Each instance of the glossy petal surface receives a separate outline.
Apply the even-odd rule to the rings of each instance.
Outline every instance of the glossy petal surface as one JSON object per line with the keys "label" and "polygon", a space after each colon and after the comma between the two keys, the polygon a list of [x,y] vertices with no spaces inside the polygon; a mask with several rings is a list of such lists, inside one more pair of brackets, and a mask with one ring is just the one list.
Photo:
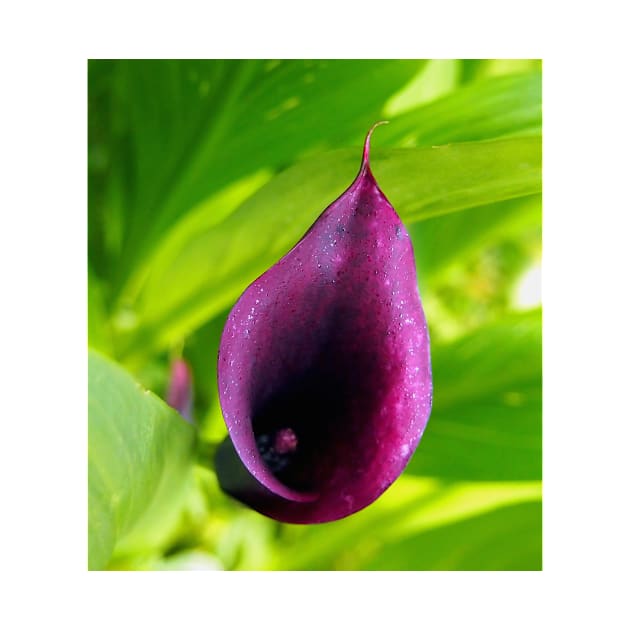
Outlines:
{"label": "glossy petal surface", "polygon": [[353,184],[327,208],[296,246],[245,290],[227,318],[219,350],[218,377],[220,401],[230,437],[217,452],[217,470],[222,489],[254,509],[278,520],[297,523],[314,523],[340,519],[369,505],[400,475],[419,442],[430,414],[432,390],[428,332],[419,296],[412,245],[404,225],[376,183],[369,166],[369,133],[361,169]]}

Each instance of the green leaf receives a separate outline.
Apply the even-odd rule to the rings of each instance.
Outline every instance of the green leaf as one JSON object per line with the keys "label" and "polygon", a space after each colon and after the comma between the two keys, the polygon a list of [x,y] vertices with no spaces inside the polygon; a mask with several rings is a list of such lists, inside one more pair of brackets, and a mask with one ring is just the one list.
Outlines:
{"label": "green leaf", "polygon": [[[300,163],[274,178],[221,223],[209,226],[206,231],[192,230],[186,235],[180,228],[172,239],[167,239],[148,265],[146,282],[138,296],[129,296],[136,326],[121,341],[124,355],[163,348],[174,343],[231,304],[248,284],[275,262],[295,244],[321,212],[350,184],[356,173],[360,154],[359,150],[341,150],[323,154]],[[534,137],[455,145],[426,149],[374,150],[372,162],[376,178],[404,221],[411,222],[472,207],[536,193],[541,189],[541,139]]]}
{"label": "green leaf", "polygon": [[514,315],[482,328],[453,343],[432,348],[434,387],[433,411],[421,442],[406,470],[407,474],[438,477],[442,479],[511,480],[536,480],[542,477],[542,367],[541,310],[536,310]]}
{"label": "green leaf", "polygon": [[413,80],[387,102],[383,113],[385,118],[397,124],[399,119],[393,120],[402,113],[424,104],[435,100],[456,89],[459,79],[461,60],[453,59],[432,59],[427,62]]}
{"label": "green leaf", "polygon": [[492,571],[529,571],[542,569],[542,502],[536,501],[499,508],[490,512],[386,544],[361,565],[359,569],[384,571],[399,570],[417,570],[450,571],[454,570],[477,571],[485,570]]}
{"label": "green leaf", "polygon": [[[401,565],[395,568],[414,570],[428,569],[441,560],[451,568],[466,568],[472,570],[487,568],[504,568],[505,518],[496,519],[497,530],[487,529],[485,540],[479,540],[491,546],[494,540],[498,545],[496,552],[490,551],[486,558],[473,554],[467,559],[461,551],[474,548],[478,541],[452,538],[448,534],[454,530],[465,535],[477,518],[489,524],[501,510],[541,502],[541,482],[445,482],[434,479],[403,476],[377,501],[360,512],[342,520],[313,527],[284,526],[272,568],[288,570],[358,570],[377,567],[382,563],[393,566],[388,560],[390,552]],[[531,520],[519,539],[511,540],[512,546],[508,552],[508,559],[521,557],[524,552],[531,563],[540,561],[540,521]],[[407,558],[397,547],[400,542],[407,545]],[[440,546],[435,554],[429,547],[437,541]],[[516,519],[510,516],[508,523],[515,523]],[[527,550],[534,548],[533,555]]]}
{"label": "green leaf", "polygon": [[[127,178],[126,209],[122,251],[111,262],[117,265],[117,280],[120,285],[173,223],[189,210],[229,184],[264,169],[276,169],[292,162],[296,157],[314,149],[321,150],[347,143],[363,133],[378,118],[386,100],[412,78],[424,62],[413,60],[191,60],[121,60],[114,62],[103,61],[90,64],[90,72],[111,85],[111,100],[98,110],[113,131],[115,141],[103,149],[113,170],[123,172]],[[102,72],[102,64],[114,64],[111,73]]]}
{"label": "green leaf", "polygon": [[409,223],[452,212],[541,192],[542,186],[542,154],[541,137],[531,137],[449,145],[422,149],[393,149],[380,153],[377,149],[372,160],[373,170],[378,182],[404,221]]}
{"label": "green leaf", "polygon": [[540,133],[542,126],[542,77],[540,72],[486,78],[454,91],[439,99],[416,108],[397,117],[391,125],[379,131],[381,146],[429,146],[445,143],[464,142],[496,138],[501,136],[532,135]]}
{"label": "green leaf", "polygon": [[89,346],[111,356],[112,352],[112,345],[110,323],[107,319],[101,283],[89,266],[88,271],[88,342]]}
{"label": "green leaf", "polygon": [[542,200],[540,194],[513,199],[436,217],[412,224],[409,229],[413,244],[419,281],[421,287],[428,283],[435,283],[450,265],[456,264],[460,265],[476,252],[493,245],[505,238],[519,238],[533,230],[540,230],[542,223]]}
{"label": "green leaf", "polygon": [[88,536],[88,566],[91,571],[105,568],[115,548],[151,546],[159,542],[174,520],[191,471],[195,430],[164,402],[149,392],[144,390],[120,367],[91,350],[89,354],[89,382],[88,386],[89,418],[88,505],[89,513]]}

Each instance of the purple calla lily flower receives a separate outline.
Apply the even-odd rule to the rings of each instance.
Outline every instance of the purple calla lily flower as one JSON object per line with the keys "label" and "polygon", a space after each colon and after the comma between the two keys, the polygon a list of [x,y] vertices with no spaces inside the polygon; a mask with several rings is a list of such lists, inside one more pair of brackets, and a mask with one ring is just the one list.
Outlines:
{"label": "purple calla lily flower", "polygon": [[376,124],[367,135],[360,172],[351,186],[325,210],[295,247],[246,289],[227,318],[219,349],[218,370],[219,399],[230,435],[217,451],[216,468],[222,490],[255,510],[277,520],[294,523],[319,523],[343,518],[371,504],[399,477],[419,442],[431,411],[432,387],[428,332],[418,290],[412,245],[404,225],[376,183],[369,165],[370,136]]}

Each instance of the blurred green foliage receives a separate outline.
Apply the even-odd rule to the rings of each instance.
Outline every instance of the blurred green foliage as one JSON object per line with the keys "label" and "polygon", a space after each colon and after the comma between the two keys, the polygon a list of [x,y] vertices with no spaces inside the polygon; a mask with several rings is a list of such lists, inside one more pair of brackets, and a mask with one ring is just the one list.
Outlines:
{"label": "blurred green foliage", "polygon": [[[523,279],[541,263],[541,62],[536,60],[108,61],[89,61],[88,90],[88,284],[90,362],[90,526],[90,568],[134,569],[453,570],[541,569],[542,560],[542,418],[541,311],[538,297],[523,295]],[[430,329],[434,372],[434,409],[423,439],[403,476],[374,505],[341,521],[313,527],[278,524],[243,507],[221,493],[205,453],[226,434],[216,393],[216,358],[219,336],[230,306],[247,285],[288,250],[324,208],[349,185],[359,167],[361,142],[368,128],[383,117],[391,121],[373,137],[372,165],[377,180],[410,230],[415,250],[420,289]],[[164,397],[170,359],[182,353],[194,369],[197,435],[157,397],[145,398],[144,387]]]}

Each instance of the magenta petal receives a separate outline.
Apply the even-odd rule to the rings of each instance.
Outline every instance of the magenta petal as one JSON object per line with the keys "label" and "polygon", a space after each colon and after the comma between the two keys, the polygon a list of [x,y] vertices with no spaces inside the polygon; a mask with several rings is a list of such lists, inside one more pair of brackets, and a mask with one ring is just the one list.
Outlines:
{"label": "magenta petal", "polygon": [[369,167],[370,132],[366,139],[361,170],[353,183],[321,216],[293,249],[245,290],[227,318],[219,349],[218,378],[220,402],[231,439],[218,450],[216,465],[219,481],[225,491],[256,510],[277,520],[298,523],[318,523],[342,518],[371,504],[402,472],[420,440],[430,414],[432,389],[428,331],[418,291],[412,245],[404,225],[378,186]]}

